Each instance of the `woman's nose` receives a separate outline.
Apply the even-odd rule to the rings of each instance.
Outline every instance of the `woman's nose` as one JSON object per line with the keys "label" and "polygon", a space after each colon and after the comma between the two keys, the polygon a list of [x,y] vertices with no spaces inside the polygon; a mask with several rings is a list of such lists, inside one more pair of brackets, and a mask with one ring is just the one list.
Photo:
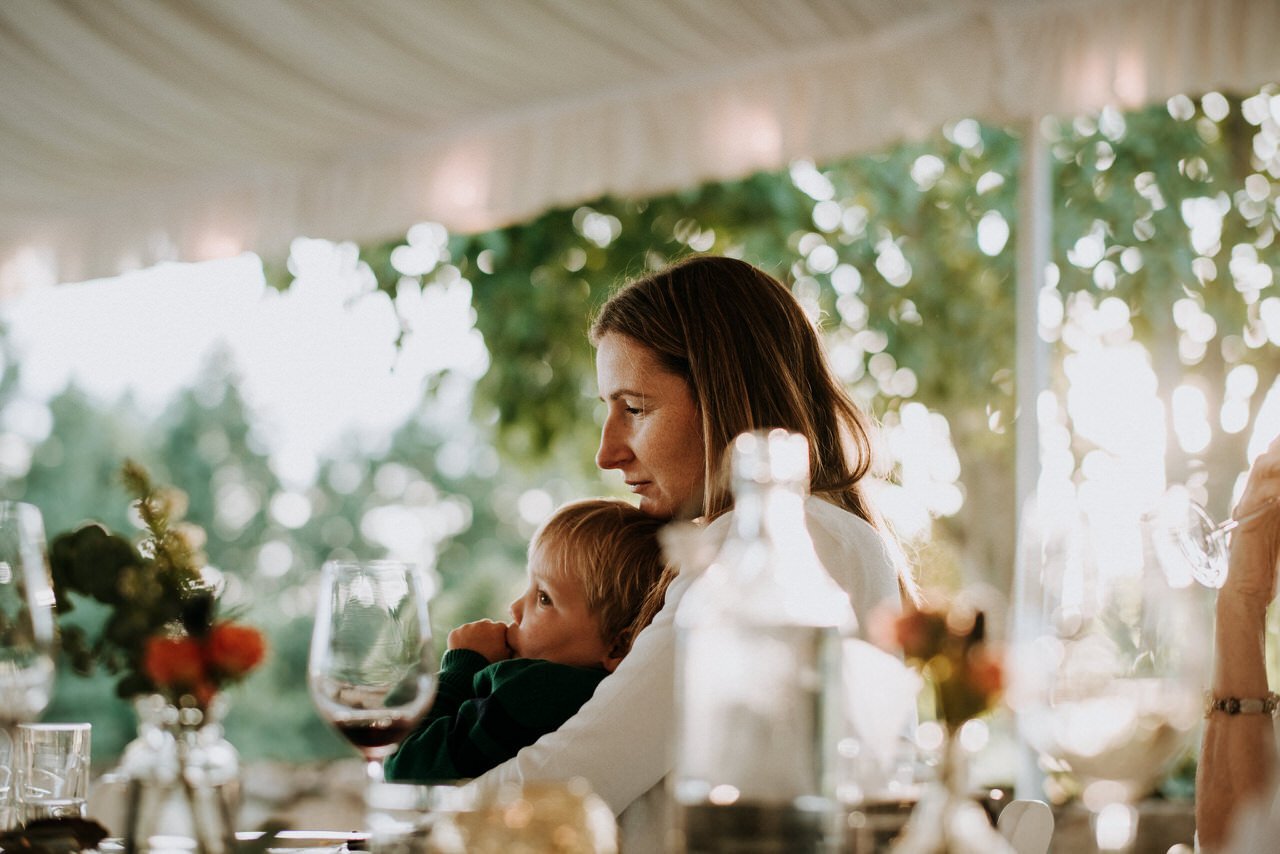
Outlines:
{"label": "woman's nose", "polygon": [[522,606],[523,598],[518,598],[509,605],[509,611],[514,621],[519,623],[521,618]]}
{"label": "woman's nose", "polygon": [[607,470],[621,468],[632,456],[630,449],[623,437],[619,427],[611,415],[606,420],[601,433],[601,439],[596,458],[596,465],[603,470]]}

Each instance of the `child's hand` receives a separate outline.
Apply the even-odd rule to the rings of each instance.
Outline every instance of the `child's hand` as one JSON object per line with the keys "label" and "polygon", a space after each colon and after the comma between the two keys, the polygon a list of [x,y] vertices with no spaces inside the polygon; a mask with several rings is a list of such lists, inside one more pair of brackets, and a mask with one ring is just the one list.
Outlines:
{"label": "child's hand", "polygon": [[508,659],[512,656],[512,651],[506,641],[507,624],[490,620],[480,620],[459,626],[449,633],[447,641],[447,649],[467,649],[477,652],[491,662]]}

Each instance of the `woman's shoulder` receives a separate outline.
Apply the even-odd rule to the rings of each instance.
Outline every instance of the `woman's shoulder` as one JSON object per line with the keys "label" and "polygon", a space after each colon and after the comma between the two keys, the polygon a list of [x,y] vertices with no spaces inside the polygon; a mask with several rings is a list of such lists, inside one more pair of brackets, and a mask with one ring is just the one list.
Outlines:
{"label": "woman's shoulder", "polygon": [[853,551],[864,557],[891,559],[889,544],[884,535],[864,519],[820,497],[811,495],[805,500],[806,520],[812,537],[822,535],[835,539],[847,550]]}
{"label": "woman's shoulder", "polygon": [[[853,513],[817,496],[810,495],[806,499],[805,505],[806,521],[809,532],[821,554],[824,545],[843,553],[854,552],[858,557],[868,560],[883,560],[888,564],[893,565],[892,550],[884,535],[865,520]],[[731,528],[732,510],[714,520],[705,530],[704,537],[718,545],[727,535]]]}
{"label": "woman's shoulder", "polygon": [[818,558],[831,575],[849,595],[860,624],[866,626],[872,612],[886,603],[891,607],[901,607],[898,565],[892,545],[886,536],[862,518],[821,498],[810,496],[806,502],[806,519]]}

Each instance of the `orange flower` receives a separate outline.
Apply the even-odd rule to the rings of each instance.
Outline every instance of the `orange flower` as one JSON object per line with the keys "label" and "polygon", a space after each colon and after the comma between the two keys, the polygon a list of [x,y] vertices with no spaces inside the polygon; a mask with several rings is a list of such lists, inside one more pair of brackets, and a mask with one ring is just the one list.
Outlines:
{"label": "orange flower", "polygon": [[943,651],[948,634],[945,614],[920,609],[909,611],[898,618],[895,623],[896,640],[907,658],[926,662]]}
{"label": "orange flower", "polygon": [[233,679],[245,675],[260,663],[265,653],[265,645],[262,635],[255,628],[224,622],[213,627],[207,637],[205,650],[208,662],[212,668],[220,674]]}
{"label": "orange flower", "polygon": [[988,702],[1001,692],[1003,688],[1003,669],[1001,659],[996,655],[992,654],[983,648],[978,648],[970,652],[969,657],[968,680],[972,689],[986,698]]}
{"label": "orange flower", "polygon": [[205,673],[203,658],[200,645],[190,638],[153,637],[148,640],[144,654],[144,669],[148,677],[159,687],[175,687],[190,688],[203,681]]}

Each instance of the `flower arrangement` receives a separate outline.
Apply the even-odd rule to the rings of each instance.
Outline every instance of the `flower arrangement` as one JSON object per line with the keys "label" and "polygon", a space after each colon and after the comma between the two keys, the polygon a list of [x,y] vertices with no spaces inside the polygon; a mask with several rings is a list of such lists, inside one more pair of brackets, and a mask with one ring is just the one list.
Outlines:
{"label": "flower arrangement", "polygon": [[967,721],[991,709],[999,699],[1003,686],[1003,670],[1000,658],[985,640],[985,618],[982,612],[961,603],[945,601],[933,606],[924,606],[896,617],[889,632],[891,642],[902,649],[907,663],[915,667],[933,688],[937,720],[953,733]]}
{"label": "flower arrangement", "polygon": [[217,590],[204,578],[203,529],[185,521],[186,495],[173,487],[155,487],[144,467],[127,459],[120,473],[144,528],[144,537],[136,544],[94,522],[54,537],[48,549],[59,618],[75,609],[75,597],[83,597],[105,605],[109,614],[93,639],[81,626],[62,624],[62,642],[75,672],[88,676],[98,666],[118,676],[117,693],[124,698],[156,692],[171,702],[205,709],[219,690],[249,674],[263,659],[266,645],[259,630],[219,616]]}

